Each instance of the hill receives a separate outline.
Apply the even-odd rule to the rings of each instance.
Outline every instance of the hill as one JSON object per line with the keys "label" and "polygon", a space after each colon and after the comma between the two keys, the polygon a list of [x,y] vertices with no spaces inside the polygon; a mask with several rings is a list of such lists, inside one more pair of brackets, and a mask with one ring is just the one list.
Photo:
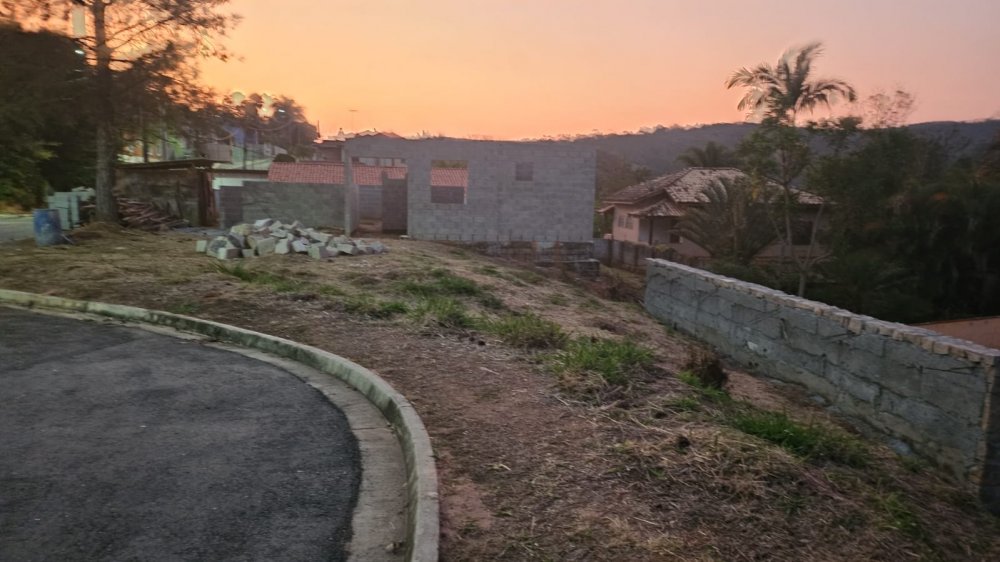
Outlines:
{"label": "hill", "polygon": [[[659,175],[680,169],[683,165],[677,164],[677,157],[689,147],[702,147],[711,140],[734,149],[743,138],[754,131],[757,125],[749,123],[728,123],[707,125],[689,128],[675,127],[661,127],[650,133],[614,134],[579,138],[571,141],[575,144],[616,154],[635,164],[647,167],[655,174]],[[940,140],[955,151],[956,156],[977,153],[1000,129],[1000,119],[972,122],[941,121],[908,125],[909,129],[919,135]]]}

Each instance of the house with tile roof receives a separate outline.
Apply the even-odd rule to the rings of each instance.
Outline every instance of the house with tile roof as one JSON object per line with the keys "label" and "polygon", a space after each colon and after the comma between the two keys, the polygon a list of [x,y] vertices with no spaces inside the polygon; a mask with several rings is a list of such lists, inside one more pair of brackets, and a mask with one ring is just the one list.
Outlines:
{"label": "house with tile roof", "polygon": [[[715,182],[730,181],[749,177],[738,168],[704,168],[692,167],[627,187],[606,198],[598,212],[610,216],[613,225],[611,239],[671,249],[680,256],[692,261],[700,261],[711,257],[707,251],[682,235],[679,225],[689,209],[708,204],[709,200],[705,193]],[[822,198],[804,191],[796,190],[804,210],[802,218],[797,221],[800,231],[811,232],[811,219],[815,214],[814,210],[823,203]],[[759,257],[764,259],[781,257],[784,253],[779,241],[760,252]],[[807,247],[809,242],[799,237],[792,242]]]}

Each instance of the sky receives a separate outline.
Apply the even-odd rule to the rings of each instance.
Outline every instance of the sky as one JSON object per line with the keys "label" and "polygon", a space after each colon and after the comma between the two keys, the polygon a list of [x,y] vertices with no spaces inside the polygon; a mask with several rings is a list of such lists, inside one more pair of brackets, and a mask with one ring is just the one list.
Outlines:
{"label": "sky", "polygon": [[244,18],[224,42],[240,59],[202,63],[202,80],[221,92],[254,91],[290,96],[304,106],[310,122],[319,122],[323,134],[372,129],[409,135],[421,133],[506,139],[638,130],[645,127],[743,121],[744,115],[735,109],[742,92],[725,89],[725,80],[739,67],[774,62],[786,48],[822,40],[826,50],[814,67],[815,76],[846,79],[863,95],[902,88],[917,97],[909,122],[1000,118],[1000,0],[840,0],[836,2],[769,0],[712,0],[707,2],[663,0],[234,0],[227,7]]}

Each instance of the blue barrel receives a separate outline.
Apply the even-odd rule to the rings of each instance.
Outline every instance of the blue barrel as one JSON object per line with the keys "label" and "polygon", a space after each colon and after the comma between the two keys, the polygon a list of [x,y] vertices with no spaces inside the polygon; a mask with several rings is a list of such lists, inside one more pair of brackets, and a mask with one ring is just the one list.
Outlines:
{"label": "blue barrel", "polygon": [[54,209],[35,209],[33,212],[33,222],[35,239],[38,246],[49,246],[62,243],[63,239],[60,219],[58,210]]}

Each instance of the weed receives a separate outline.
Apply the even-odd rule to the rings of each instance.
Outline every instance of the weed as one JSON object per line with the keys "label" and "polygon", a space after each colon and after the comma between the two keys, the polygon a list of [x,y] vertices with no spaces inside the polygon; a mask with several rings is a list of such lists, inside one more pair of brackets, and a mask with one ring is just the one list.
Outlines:
{"label": "weed", "polygon": [[742,411],[726,415],[726,423],[743,432],[771,442],[801,457],[816,460],[828,460],[859,468],[867,466],[869,460],[867,451],[862,443],[855,438],[831,428],[817,425],[803,425],[791,419],[784,413],[761,411],[747,408]]}
{"label": "weed", "polygon": [[403,281],[398,284],[399,289],[403,292],[422,297],[449,296],[477,296],[481,294],[481,289],[474,281],[451,273],[442,269],[431,270],[431,279],[425,280],[409,280]]}
{"label": "weed", "polygon": [[509,314],[499,319],[483,321],[479,327],[485,331],[495,334],[506,343],[515,347],[530,349],[562,348],[565,344],[568,338],[559,325],[530,313],[526,314]]}
{"label": "weed", "polygon": [[405,314],[409,310],[405,303],[398,301],[385,301],[377,300],[367,296],[347,299],[344,303],[344,310],[349,313],[362,315],[374,318],[381,319],[390,318],[398,314]]}
{"label": "weed", "polygon": [[554,366],[557,373],[580,372],[597,374],[605,383],[615,385],[626,385],[632,377],[653,365],[653,355],[649,350],[630,341],[619,341],[604,339],[588,339],[582,338],[570,341],[565,350],[554,357]]}
{"label": "weed", "polygon": [[728,376],[722,367],[720,358],[716,353],[695,347],[685,365],[685,370],[698,380],[700,388],[721,390],[724,386]]}
{"label": "weed", "polygon": [[925,532],[919,520],[905,500],[894,491],[886,494],[875,497],[875,503],[885,517],[885,526],[916,539],[925,539]]}
{"label": "weed", "polygon": [[422,300],[412,309],[411,314],[417,319],[423,321],[430,320],[443,328],[452,329],[458,329],[469,328],[474,324],[474,320],[468,313],[462,303],[452,298],[433,297]]}
{"label": "weed", "polygon": [[334,285],[324,284],[325,285],[320,285],[315,288],[318,293],[324,296],[332,297],[343,296],[347,294],[344,291],[338,287]]}
{"label": "weed", "polygon": [[242,264],[236,264],[231,266],[221,263],[217,263],[214,268],[220,273],[234,277],[250,284],[256,284],[270,287],[278,292],[293,292],[303,289],[304,283],[300,281],[290,279],[267,272],[249,270],[244,268]]}
{"label": "weed", "polygon": [[176,303],[167,307],[167,311],[175,314],[186,315],[192,315],[197,314],[200,310],[202,306],[198,303],[187,301]]}
{"label": "weed", "polygon": [[725,403],[731,400],[728,394],[723,389],[706,386],[702,379],[697,376],[693,373],[689,371],[681,371],[677,376],[679,380],[692,387],[699,390],[704,397],[716,402]]}
{"label": "weed", "polygon": [[502,277],[503,275],[501,271],[496,267],[492,265],[479,266],[475,271],[482,274],[498,277]]}
{"label": "weed", "polygon": [[493,310],[503,310],[506,306],[502,299],[490,293],[483,293],[478,299],[478,303],[485,308]]}
{"label": "weed", "polygon": [[701,405],[700,401],[693,397],[688,396],[679,398],[668,403],[666,407],[676,411],[682,411],[693,412],[701,409]]}

